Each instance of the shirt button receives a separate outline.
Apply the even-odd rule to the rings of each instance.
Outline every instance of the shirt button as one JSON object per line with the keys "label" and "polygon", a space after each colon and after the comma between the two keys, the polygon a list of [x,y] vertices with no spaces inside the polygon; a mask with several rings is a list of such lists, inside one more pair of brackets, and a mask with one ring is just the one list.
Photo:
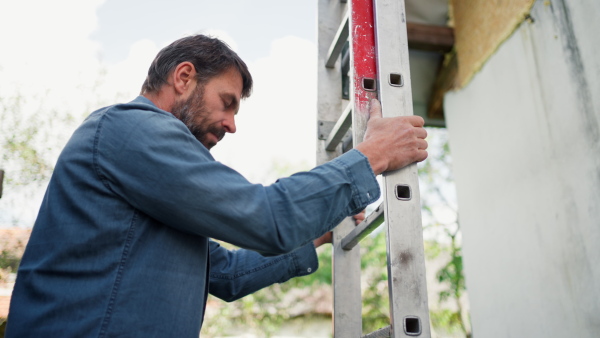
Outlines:
{"label": "shirt button", "polygon": [[313,270],[310,268],[308,268],[307,271],[309,273]]}

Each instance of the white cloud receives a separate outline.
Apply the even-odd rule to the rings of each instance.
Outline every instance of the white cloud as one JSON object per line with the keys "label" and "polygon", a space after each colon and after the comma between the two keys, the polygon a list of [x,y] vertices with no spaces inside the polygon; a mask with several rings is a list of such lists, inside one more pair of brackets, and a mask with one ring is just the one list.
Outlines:
{"label": "white cloud", "polygon": [[106,82],[103,87],[104,95],[107,97],[118,95],[118,99],[129,101],[139,95],[140,89],[148,71],[150,65],[160,48],[150,39],[145,39],[135,42],[130,48],[127,59],[113,66],[108,66],[106,78]]}
{"label": "white cloud", "polygon": [[5,1],[0,4],[0,45],[2,49],[0,56],[3,84],[9,81],[14,85],[29,91],[41,91],[46,89],[72,85],[81,79],[96,73],[97,65],[93,56],[98,52],[98,46],[89,40],[88,36],[97,26],[96,8],[104,1],[100,0],[81,1],[75,0],[60,0],[54,1],[38,0],[36,1]]}
{"label": "white cloud", "polygon": [[[222,30],[214,29],[209,29],[199,32],[199,33],[213,37],[221,40],[227,44],[232,50],[237,52],[238,50],[238,45],[237,43],[231,35],[227,32]],[[189,35],[196,34],[194,33],[189,33],[185,36]]]}

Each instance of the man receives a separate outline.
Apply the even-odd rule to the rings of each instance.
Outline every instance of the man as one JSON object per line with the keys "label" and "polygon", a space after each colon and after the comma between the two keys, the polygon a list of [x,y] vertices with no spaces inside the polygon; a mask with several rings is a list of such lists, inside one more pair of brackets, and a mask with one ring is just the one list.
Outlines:
{"label": "man", "polygon": [[[315,246],[326,240],[323,236],[344,218],[359,212],[380,196],[375,175],[387,170],[394,170],[427,157],[423,120],[417,117],[383,119],[377,102],[373,102],[364,142],[351,151],[328,163],[279,181],[270,186],[251,184],[235,171],[215,161],[209,152],[226,134],[236,132],[235,117],[241,100],[251,93],[252,79],[243,61],[220,40],[198,35],[181,39],[164,48],[153,61],[140,96],[131,102],[103,108],[91,114],[75,132],[59,157],[20,267],[12,299],[7,331],[7,337],[51,337],[118,336],[197,337],[201,327],[207,292],[230,302],[271,284],[314,272],[317,267]],[[231,243],[246,249],[232,252],[224,249],[210,238]]]}

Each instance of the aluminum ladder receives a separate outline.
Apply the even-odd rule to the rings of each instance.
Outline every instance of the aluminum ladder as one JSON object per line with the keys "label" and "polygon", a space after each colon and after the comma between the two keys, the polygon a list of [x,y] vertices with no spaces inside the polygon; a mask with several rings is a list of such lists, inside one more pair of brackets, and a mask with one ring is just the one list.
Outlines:
{"label": "aluminum ladder", "polygon": [[[318,130],[317,163],[323,163],[349,150],[364,138],[370,99],[375,97],[381,101],[383,117],[413,115],[405,8],[403,0],[352,0],[348,2],[337,0],[318,0]],[[333,286],[334,296],[333,331],[335,338],[362,337],[362,305],[360,279],[361,275],[359,241],[379,226],[385,218],[387,241],[387,262],[390,305],[390,325],[363,337],[430,337],[430,330],[417,165],[413,164],[403,169],[383,174],[382,204],[357,227],[351,217],[342,222],[333,232]]]}

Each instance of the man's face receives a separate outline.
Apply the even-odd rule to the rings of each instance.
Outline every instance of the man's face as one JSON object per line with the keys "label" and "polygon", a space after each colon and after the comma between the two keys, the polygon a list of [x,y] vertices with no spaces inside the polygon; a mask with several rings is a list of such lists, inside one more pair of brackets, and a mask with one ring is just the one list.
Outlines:
{"label": "man's face", "polygon": [[219,142],[224,137],[225,133],[232,133],[236,132],[235,117],[239,108],[240,99],[243,86],[241,77],[238,71],[233,68],[221,74],[216,76],[203,85],[197,85],[194,91],[187,97],[176,102],[171,110],[172,114],[181,120],[198,140],[209,150]]}

